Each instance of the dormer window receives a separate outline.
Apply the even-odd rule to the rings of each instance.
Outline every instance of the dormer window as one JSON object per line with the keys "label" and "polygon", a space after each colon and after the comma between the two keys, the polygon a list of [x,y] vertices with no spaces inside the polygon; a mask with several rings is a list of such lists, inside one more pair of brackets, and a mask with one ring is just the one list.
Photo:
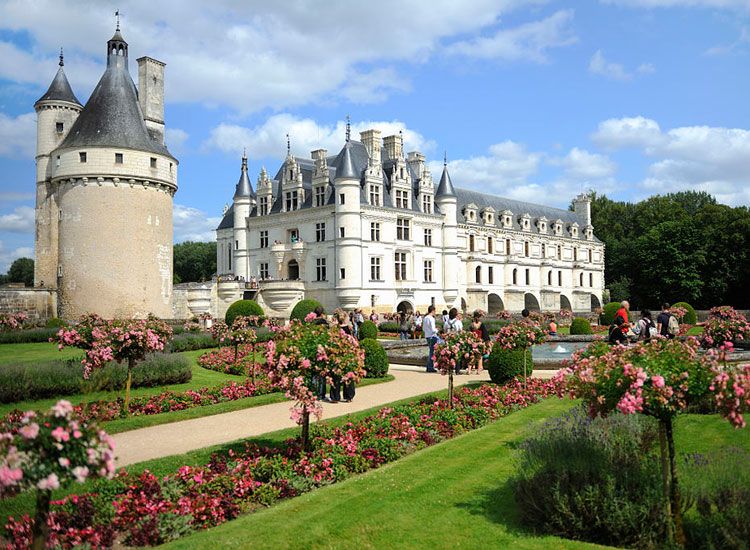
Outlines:
{"label": "dormer window", "polygon": [[589,225],[585,229],[585,238],[588,240],[593,240],[593,227]]}
{"label": "dormer window", "polygon": [[485,209],[484,208],[483,213],[484,223],[487,225],[493,225],[494,223],[494,216],[495,212],[493,208],[489,207]]}
{"label": "dormer window", "polygon": [[554,227],[554,233],[557,237],[562,235],[562,231],[563,225],[561,220],[556,220]]}
{"label": "dormer window", "polygon": [[506,210],[502,212],[502,217],[501,219],[503,228],[508,229],[512,228],[512,217],[513,215],[511,211],[507,210]]}
{"label": "dormer window", "polygon": [[315,195],[314,193],[315,205],[317,207],[325,205],[325,186],[321,185],[315,187]]}
{"label": "dormer window", "polygon": [[576,238],[578,237],[578,231],[579,227],[577,223],[573,223],[570,227],[570,231],[571,237]]}
{"label": "dormer window", "polygon": [[531,219],[529,214],[525,214],[519,218],[519,226],[520,224],[522,230],[527,231],[529,231],[531,226]]}
{"label": "dormer window", "polygon": [[428,194],[424,194],[426,195],[422,195],[422,211],[425,213],[431,214],[433,211],[432,205],[433,206],[432,196]]}
{"label": "dormer window", "polygon": [[265,196],[261,196],[260,198],[259,196],[259,214],[263,216],[263,215],[267,215],[269,211],[269,197]]}
{"label": "dormer window", "polygon": [[548,221],[546,217],[542,217],[537,220],[537,226],[540,233],[545,234],[547,233],[547,225]]}
{"label": "dormer window", "polygon": [[295,189],[294,191],[289,191],[285,193],[285,210],[290,211],[297,210],[299,204],[298,193]]}
{"label": "dormer window", "polygon": [[381,197],[381,186],[378,184],[369,184],[369,203],[374,206],[382,206]]}
{"label": "dormer window", "polygon": [[409,208],[409,192],[402,190],[395,190],[396,202],[396,207],[405,209]]}
{"label": "dormer window", "polygon": [[475,204],[471,203],[464,207],[463,212],[465,217],[468,222],[476,223],[477,219],[477,207]]}

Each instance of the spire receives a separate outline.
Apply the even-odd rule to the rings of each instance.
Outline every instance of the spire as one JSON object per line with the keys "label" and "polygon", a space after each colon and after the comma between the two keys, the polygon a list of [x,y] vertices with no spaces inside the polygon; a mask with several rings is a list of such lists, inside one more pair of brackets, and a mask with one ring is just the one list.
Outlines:
{"label": "spire", "polygon": [[286,134],[287,148],[287,157],[290,157],[291,155],[290,137],[288,133]]}
{"label": "spire", "polygon": [[127,70],[128,58],[128,45],[120,31],[119,10],[115,12],[115,14],[117,23],[115,32],[111,39],[107,43],[107,67],[116,66],[123,66]]}
{"label": "spire", "polygon": [[241,175],[236,186],[236,190],[233,199],[252,197],[254,193],[248,175],[248,166],[246,152],[243,152],[241,168]]}
{"label": "spire", "polygon": [[59,66],[62,67],[64,66],[64,60],[63,49],[61,46],[60,50],[59,59]]}
{"label": "spire", "polygon": [[436,198],[445,197],[455,197],[456,195],[448,170],[447,163],[447,151],[444,155],[444,167],[439,185],[436,194]]}
{"label": "spire", "polygon": [[349,141],[347,142],[338,157],[336,167],[336,180],[341,179],[355,179],[359,180],[360,176],[354,165],[351,150],[352,147]]}
{"label": "spire", "polygon": [[351,130],[350,117],[348,114],[346,117],[346,142],[350,142]]}
{"label": "spire", "polygon": [[58,70],[54,78],[47,91],[36,103],[44,101],[63,101],[76,104],[80,106],[81,104],[74,94],[63,69],[64,61],[62,47],[59,56]]}
{"label": "spire", "polygon": [[116,31],[120,31],[120,16],[119,9],[115,11],[116,23]]}

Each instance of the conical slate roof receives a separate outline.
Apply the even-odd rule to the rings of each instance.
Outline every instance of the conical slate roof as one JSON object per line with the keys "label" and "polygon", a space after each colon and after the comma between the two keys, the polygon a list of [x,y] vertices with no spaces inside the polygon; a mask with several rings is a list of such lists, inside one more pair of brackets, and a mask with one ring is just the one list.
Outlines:
{"label": "conical slate roof", "polygon": [[347,142],[338,156],[336,166],[336,179],[360,179],[360,173],[358,173],[354,165],[354,161],[352,157],[351,148],[351,143]]}
{"label": "conical slate roof", "polygon": [[137,90],[124,63],[110,63],[79,116],[59,148],[102,147],[118,147],[151,152],[168,156],[172,156],[164,145],[152,140],[146,128],[138,100]]}
{"label": "conical slate roof", "polygon": [[63,68],[62,59],[60,62],[60,66],[49,88],[45,94],[39,98],[35,105],[43,101],[64,101],[80,105],[81,104],[74,94],[72,90]]}
{"label": "conical slate roof", "polygon": [[455,197],[456,195],[450,176],[448,172],[447,164],[445,164],[444,168],[438,188],[436,192],[436,197]]}
{"label": "conical slate roof", "polygon": [[247,159],[246,155],[243,155],[242,160],[241,176],[236,186],[236,190],[234,195],[234,199],[247,197],[251,197],[255,195],[248,177],[248,172]]}

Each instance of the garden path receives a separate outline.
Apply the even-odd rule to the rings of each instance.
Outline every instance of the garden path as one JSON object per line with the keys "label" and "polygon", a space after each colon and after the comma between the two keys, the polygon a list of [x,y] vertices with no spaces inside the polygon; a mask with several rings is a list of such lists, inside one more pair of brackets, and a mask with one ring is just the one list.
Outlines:
{"label": "garden path", "polygon": [[[295,426],[290,417],[290,401],[277,403],[220,414],[124,432],[113,436],[116,442],[116,458],[118,467],[225,443]],[[350,403],[323,403],[323,418],[331,418],[372,408],[387,403],[447,388],[447,378],[437,374],[428,375],[422,370],[392,364],[389,373],[395,377],[394,381],[358,388],[355,400]],[[459,376],[454,378],[456,385],[462,385],[470,382],[489,379],[486,370],[481,375]],[[555,371],[536,371],[547,378]]]}

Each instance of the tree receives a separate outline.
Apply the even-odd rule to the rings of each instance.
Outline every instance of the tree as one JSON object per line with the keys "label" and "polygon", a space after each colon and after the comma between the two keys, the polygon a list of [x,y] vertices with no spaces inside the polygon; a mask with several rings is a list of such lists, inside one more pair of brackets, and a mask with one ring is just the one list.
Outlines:
{"label": "tree", "polygon": [[11,265],[8,271],[7,278],[8,282],[13,283],[24,283],[25,286],[30,287],[34,285],[34,261],[32,258],[17,258]]}
{"label": "tree", "polygon": [[208,280],[216,273],[217,269],[216,257],[217,251],[217,247],[216,242],[197,242],[187,241],[174,245],[173,251],[174,273],[175,282],[198,282]]}

